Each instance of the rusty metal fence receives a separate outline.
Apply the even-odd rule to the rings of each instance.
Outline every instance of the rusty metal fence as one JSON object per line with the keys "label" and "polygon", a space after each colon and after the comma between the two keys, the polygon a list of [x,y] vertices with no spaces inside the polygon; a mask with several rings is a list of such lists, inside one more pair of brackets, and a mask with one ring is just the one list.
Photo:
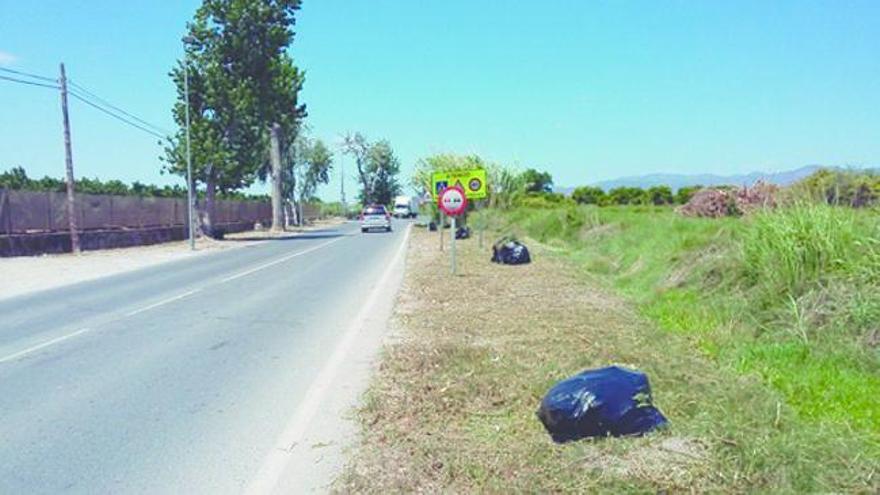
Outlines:
{"label": "rusty metal fence", "polygon": [[[139,229],[185,225],[187,212],[186,199],[77,194],[75,200],[78,229],[85,230]],[[55,232],[68,230],[68,216],[65,193],[10,190],[0,188],[0,235]],[[271,218],[271,206],[269,202],[249,201],[216,200],[214,223],[218,225],[247,222],[268,222]]]}

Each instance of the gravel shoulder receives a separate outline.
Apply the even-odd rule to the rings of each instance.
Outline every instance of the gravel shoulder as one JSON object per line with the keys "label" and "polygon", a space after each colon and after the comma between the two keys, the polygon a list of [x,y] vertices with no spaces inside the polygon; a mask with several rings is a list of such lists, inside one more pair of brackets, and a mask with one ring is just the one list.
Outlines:
{"label": "gravel shoulder", "polygon": [[238,248],[280,237],[294,236],[340,224],[340,220],[328,220],[300,229],[290,230],[277,235],[264,231],[252,231],[229,235],[230,241],[219,241],[203,238],[197,240],[195,252],[190,250],[187,241],[109,250],[86,251],[78,255],[69,254],[0,258],[0,300],[25,294],[59,287],[140,269],[176,260],[203,256],[225,250]]}

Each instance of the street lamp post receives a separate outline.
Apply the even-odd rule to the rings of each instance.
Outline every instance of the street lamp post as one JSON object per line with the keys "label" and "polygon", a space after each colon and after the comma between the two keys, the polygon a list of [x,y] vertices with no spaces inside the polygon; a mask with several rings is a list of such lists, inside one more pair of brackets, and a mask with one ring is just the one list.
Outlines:
{"label": "street lamp post", "polygon": [[190,249],[195,250],[194,224],[193,191],[194,186],[192,175],[191,146],[190,129],[190,104],[188,82],[188,75],[189,53],[186,45],[194,41],[193,37],[187,36],[182,39],[184,46],[184,76],[185,110],[186,140],[187,170],[187,184],[188,210],[188,233]]}

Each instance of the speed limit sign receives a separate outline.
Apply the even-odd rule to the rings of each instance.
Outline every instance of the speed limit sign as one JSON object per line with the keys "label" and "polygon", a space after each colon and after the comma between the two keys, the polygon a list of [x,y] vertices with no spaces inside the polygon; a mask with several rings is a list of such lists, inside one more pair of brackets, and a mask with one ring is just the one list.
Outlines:
{"label": "speed limit sign", "polygon": [[445,189],[440,195],[438,199],[438,206],[446,215],[454,217],[463,214],[467,207],[467,199],[464,189],[458,186],[454,186]]}

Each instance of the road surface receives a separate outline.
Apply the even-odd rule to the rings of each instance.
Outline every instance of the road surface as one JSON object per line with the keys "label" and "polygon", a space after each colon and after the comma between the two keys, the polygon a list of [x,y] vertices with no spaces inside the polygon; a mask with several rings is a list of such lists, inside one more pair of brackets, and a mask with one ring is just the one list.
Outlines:
{"label": "road surface", "polygon": [[0,300],[0,493],[235,493],[272,486],[284,465],[277,457],[279,445],[296,440],[290,433],[307,431],[314,412],[321,415],[321,402],[338,380],[339,362],[345,362],[344,345],[357,350],[359,323],[373,309],[364,305],[388,307],[389,267],[400,264],[407,225],[398,222],[394,233],[361,234],[355,223],[283,240],[275,240],[30,295]]}

